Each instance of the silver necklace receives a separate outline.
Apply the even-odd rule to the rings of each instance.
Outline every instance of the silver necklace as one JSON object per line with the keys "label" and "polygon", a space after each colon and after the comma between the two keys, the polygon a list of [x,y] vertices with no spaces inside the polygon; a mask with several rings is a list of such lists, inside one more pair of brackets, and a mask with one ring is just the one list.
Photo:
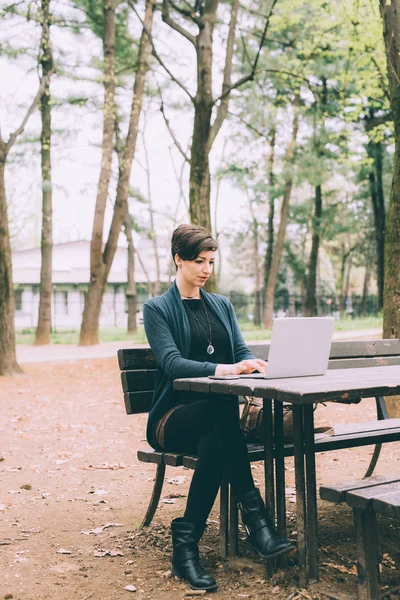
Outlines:
{"label": "silver necklace", "polygon": [[[205,302],[203,304],[206,315],[207,320],[209,327],[209,336],[208,336],[201,323],[194,313],[190,308],[189,309],[192,315],[195,319],[199,325],[206,338],[208,342],[207,352],[209,355],[213,354],[215,350],[212,344],[212,332],[211,323],[208,316],[208,313]],[[189,307],[189,303],[188,306]]]}

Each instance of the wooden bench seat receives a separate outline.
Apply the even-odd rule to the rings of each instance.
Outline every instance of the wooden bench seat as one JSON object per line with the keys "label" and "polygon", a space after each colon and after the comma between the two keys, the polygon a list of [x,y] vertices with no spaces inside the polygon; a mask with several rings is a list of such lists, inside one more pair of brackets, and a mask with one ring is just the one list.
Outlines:
{"label": "wooden bench seat", "polygon": [[379,547],[376,514],[382,514],[395,519],[400,518],[400,474],[389,477],[377,477],[320,487],[320,498],[337,504],[346,502],[353,510],[353,514],[357,552],[358,600],[381,600],[379,564]]}
{"label": "wooden bench seat", "polygon": [[[356,423],[334,426],[334,435],[316,438],[316,452],[320,452],[374,444],[376,448],[365,476],[371,476],[378,459],[382,443],[390,442],[398,436],[400,428],[400,419],[389,419],[384,398],[378,397],[376,401],[378,420],[366,423]],[[118,355],[125,406],[127,414],[147,413],[151,407],[156,373],[156,360],[150,348],[118,350]],[[332,342],[328,369],[345,368],[358,368],[396,364],[400,364],[400,340],[380,340],[374,341]],[[184,466],[194,470],[198,457],[164,452],[157,452],[149,448],[138,450],[138,461],[156,464],[157,469],[152,496],[142,526],[150,524],[157,508],[162,489],[166,466]],[[221,546],[222,554],[226,554],[228,546],[228,513],[230,513],[230,535],[234,533],[237,516],[234,499],[229,500],[229,486],[225,480],[220,493],[220,508]],[[249,344],[250,350],[258,357],[268,361],[269,344]],[[263,460],[263,444],[250,444],[248,448],[251,461]],[[293,456],[293,444],[285,444],[285,456]],[[231,552],[236,553],[237,539],[232,539]]]}

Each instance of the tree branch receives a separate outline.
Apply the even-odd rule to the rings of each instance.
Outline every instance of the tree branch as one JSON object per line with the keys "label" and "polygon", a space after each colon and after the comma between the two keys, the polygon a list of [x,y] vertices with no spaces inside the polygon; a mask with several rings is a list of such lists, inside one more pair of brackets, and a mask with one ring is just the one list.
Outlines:
{"label": "tree branch", "polygon": [[7,154],[15,142],[18,136],[23,132],[27,122],[34,111],[51,77],[55,71],[54,67],[47,75],[41,78],[39,87],[37,93],[32,102],[27,112],[20,125],[10,136],[8,141],[5,145],[5,150]]}
{"label": "tree branch", "polygon": [[264,44],[271,15],[276,4],[278,0],[273,0],[272,3],[269,14],[266,20],[265,26],[261,38],[257,54],[250,73],[243,77],[223,91],[219,97],[214,100],[214,104],[219,101],[223,101],[230,93],[234,89],[239,87],[248,81],[254,79],[261,50]]}
{"label": "tree branch", "polygon": [[174,81],[189,97],[193,104],[194,102],[194,98],[187,89],[171,72],[162,60],[158,54],[155,47],[153,38],[151,33],[145,25],[142,19],[138,13],[135,6],[133,0],[127,0],[130,6],[138,18],[143,28],[149,39],[151,46],[152,50],[152,54],[156,59],[159,63],[161,67],[165,70],[173,82]]}
{"label": "tree branch", "polygon": [[189,10],[186,10],[176,5],[174,1],[172,0],[168,0],[172,8],[182,15],[185,18],[195,23],[200,27],[204,26],[203,25],[201,19],[198,18],[194,10],[190,5],[190,4],[186,2],[190,8]]}
{"label": "tree branch", "polygon": [[[224,69],[223,76],[223,84],[222,89],[223,93],[231,88],[231,79],[232,69],[233,53],[236,34],[236,30],[239,7],[239,0],[232,0],[231,11],[231,16],[228,35]],[[210,149],[218,133],[227,114],[229,101],[229,93],[225,94],[225,98],[221,100],[216,117],[210,131],[208,143]]]}
{"label": "tree branch", "polygon": [[180,143],[176,137],[170,125],[169,121],[166,116],[164,109],[164,104],[161,90],[159,86],[158,87],[161,100],[160,110],[169,133],[176,147],[187,163],[190,164],[190,160],[188,156],[183,149]]}
{"label": "tree branch", "polygon": [[[168,6],[169,0],[163,0],[162,9],[162,18],[163,22],[170,26],[173,29],[179,33],[189,41],[196,47],[196,41],[195,37],[188,31],[183,27],[173,20],[170,15]],[[177,11],[178,10],[175,6],[171,3]]]}

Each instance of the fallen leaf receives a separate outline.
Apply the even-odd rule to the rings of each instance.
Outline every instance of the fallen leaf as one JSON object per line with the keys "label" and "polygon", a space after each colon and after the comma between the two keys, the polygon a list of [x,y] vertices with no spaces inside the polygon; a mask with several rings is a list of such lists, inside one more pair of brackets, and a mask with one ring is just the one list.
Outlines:
{"label": "fallen leaf", "polygon": [[172,484],[176,485],[180,485],[184,483],[186,479],[186,476],[175,476],[177,477],[170,478],[166,480],[166,482]]}
{"label": "fallen leaf", "polygon": [[114,550],[97,550],[99,551],[95,551],[93,555],[96,557],[100,557],[111,556],[115,557],[116,556],[124,556],[124,554],[122,552]]}
{"label": "fallen leaf", "polygon": [[111,527],[117,527],[122,526],[122,524],[116,523],[107,523],[103,525],[96,528],[92,530],[86,531],[81,531],[81,533],[86,535],[93,534],[97,535],[98,534],[102,533],[104,529]]}
{"label": "fallen leaf", "polygon": [[322,563],[322,564],[330,568],[332,568],[344,573],[355,575],[357,575],[357,569],[355,565],[354,565],[349,569],[343,565],[333,564],[335,563],[326,563],[328,562]]}

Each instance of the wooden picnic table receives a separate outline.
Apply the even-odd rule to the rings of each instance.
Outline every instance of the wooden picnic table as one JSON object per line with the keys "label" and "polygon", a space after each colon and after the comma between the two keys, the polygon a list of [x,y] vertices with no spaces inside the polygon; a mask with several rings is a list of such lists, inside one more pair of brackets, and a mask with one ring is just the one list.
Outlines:
{"label": "wooden picnic table", "polygon": [[[276,485],[276,506],[277,528],[282,535],[286,535],[286,519],[283,420],[283,402],[291,403],[293,408],[293,435],[295,470],[298,557],[300,585],[306,586],[309,578],[319,579],[318,558],[317,512],[317,501],[314,438],[314,415],[313,404],[330,401],[349,403],[357,403],[362,398],[400,394],[400,366],[389,366],[331,370],[322,376],[273,379],[248,379],[214,380],[207,377],[180,379],[174,380],[174,388],[181,390],[232,395],[241,395],[262,397],[264,401],[264,451],[266,506],[273,519],[275,515],[275,494],[274,485]],[[274,420],[272,416],[272,402],[274,406]],[[273,459],[275,453],[275,478]],[[400,440],[400,433],[396,439]]]}

